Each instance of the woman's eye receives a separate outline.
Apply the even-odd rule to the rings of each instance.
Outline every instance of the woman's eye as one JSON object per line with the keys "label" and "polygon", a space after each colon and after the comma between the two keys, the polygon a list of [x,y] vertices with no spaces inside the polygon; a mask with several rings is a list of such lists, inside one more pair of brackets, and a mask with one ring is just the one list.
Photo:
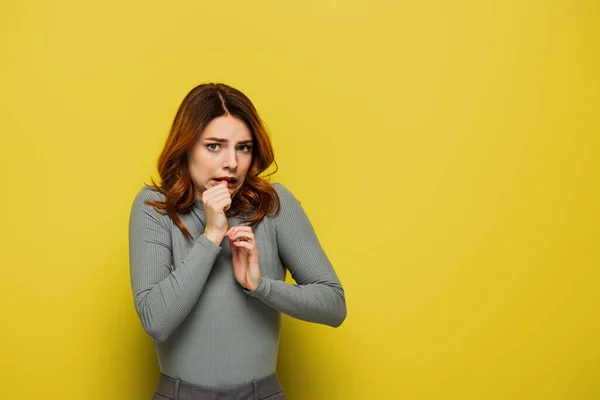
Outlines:
{"label": "woman's eye", "polygon": [[[218,148],[219,144],[215,143],[210,143],[212,144],[207,144],[206,147],[211,151],[216,151]],[[251,145],[243,145],[238,148],[238,149],[242,151],[247,152],[251,151]],[[216,147],[210,147],[212,146],[218,146]]]}

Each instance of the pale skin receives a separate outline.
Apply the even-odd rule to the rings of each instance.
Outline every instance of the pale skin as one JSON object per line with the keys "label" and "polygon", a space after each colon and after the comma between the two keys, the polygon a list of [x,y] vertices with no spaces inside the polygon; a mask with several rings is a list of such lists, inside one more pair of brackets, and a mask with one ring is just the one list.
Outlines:
{"label": "pale skin", "polygon": [[[190,172],[197,196],[202,200],[206,216],[206,227],[203,235],[220,246],[223,239],[227,236],[232,254],[232,261],[235,280],[247,290],[255,290],[261,278],[258,253],[255,238],[251,227],[243,226],[235,226],[229,227],[225,213],[231,205],[232,198],[244,182],[252,159],[252,135],[244,122],[231,115],[227,115],[213,119],[204,129],[189,156]],[[235,178],[235,182],[229,183],[225,180],[214,179],[221,177],[230,177]]]}

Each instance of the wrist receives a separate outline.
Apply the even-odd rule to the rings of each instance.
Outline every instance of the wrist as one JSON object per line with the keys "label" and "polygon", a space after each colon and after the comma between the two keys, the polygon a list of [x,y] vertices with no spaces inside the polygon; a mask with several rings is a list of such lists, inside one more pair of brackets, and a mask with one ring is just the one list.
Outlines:
{"label": "wrist", "polygon": [[252,279],[248,281],[248,286],[245,288],[250,291],[253,291],[259,286],[261,278],[260,276],[254,280],[254,283]]}
{"label": "wrist", "polygon": [[212,241],[216,244],[220,246],[221,243],[225,235],[222,233],[211,231],[205,231],[202,235],[206,237],[210,240]]}

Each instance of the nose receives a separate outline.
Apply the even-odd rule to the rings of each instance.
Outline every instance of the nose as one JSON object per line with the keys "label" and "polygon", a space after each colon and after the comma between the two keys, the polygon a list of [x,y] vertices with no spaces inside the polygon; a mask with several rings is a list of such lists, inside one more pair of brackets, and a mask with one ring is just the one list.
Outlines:
{"label": "nose", "polygon": [[235,149],[233,150],[228,152],[227,151],[225,155],[224,168],[233,169],[237,168],[237,155]]}

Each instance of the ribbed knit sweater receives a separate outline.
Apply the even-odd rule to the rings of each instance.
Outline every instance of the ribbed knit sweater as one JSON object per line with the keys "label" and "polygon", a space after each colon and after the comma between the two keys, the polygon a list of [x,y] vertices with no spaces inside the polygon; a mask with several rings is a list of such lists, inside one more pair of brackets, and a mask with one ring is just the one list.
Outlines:
{"label": "ribbed knit sweater", "polygon": [[[168,215],[162,215],[151,206],[144,204],[145,200],[164,200],[164,195],[144,186],[135,197],[131,209],[129,225],[129,243],[130,275],[135,308],[144,329],[153,339],[160,370],[164,374],[195,384],[218,389],[228,389],[275,373],[282,313],[306,321],[338,327],[346,318],[346,303],[343,288],[299,200],[282,183],[271,183],[280,198],[280,211],[276,216],[264,218],[252,228],[259,256],[261,278],[257,287],[250,292],[234,279],[231,250],[226,236],[219,246],[203,235],[206,222],[203,202],[198,198],[191,213],[178,214],[194,239],[188,239]],[[227,217],[229,226],[242,225],[240,217]],[[295,284],[285,283],[286,269],[290,271]]]}

